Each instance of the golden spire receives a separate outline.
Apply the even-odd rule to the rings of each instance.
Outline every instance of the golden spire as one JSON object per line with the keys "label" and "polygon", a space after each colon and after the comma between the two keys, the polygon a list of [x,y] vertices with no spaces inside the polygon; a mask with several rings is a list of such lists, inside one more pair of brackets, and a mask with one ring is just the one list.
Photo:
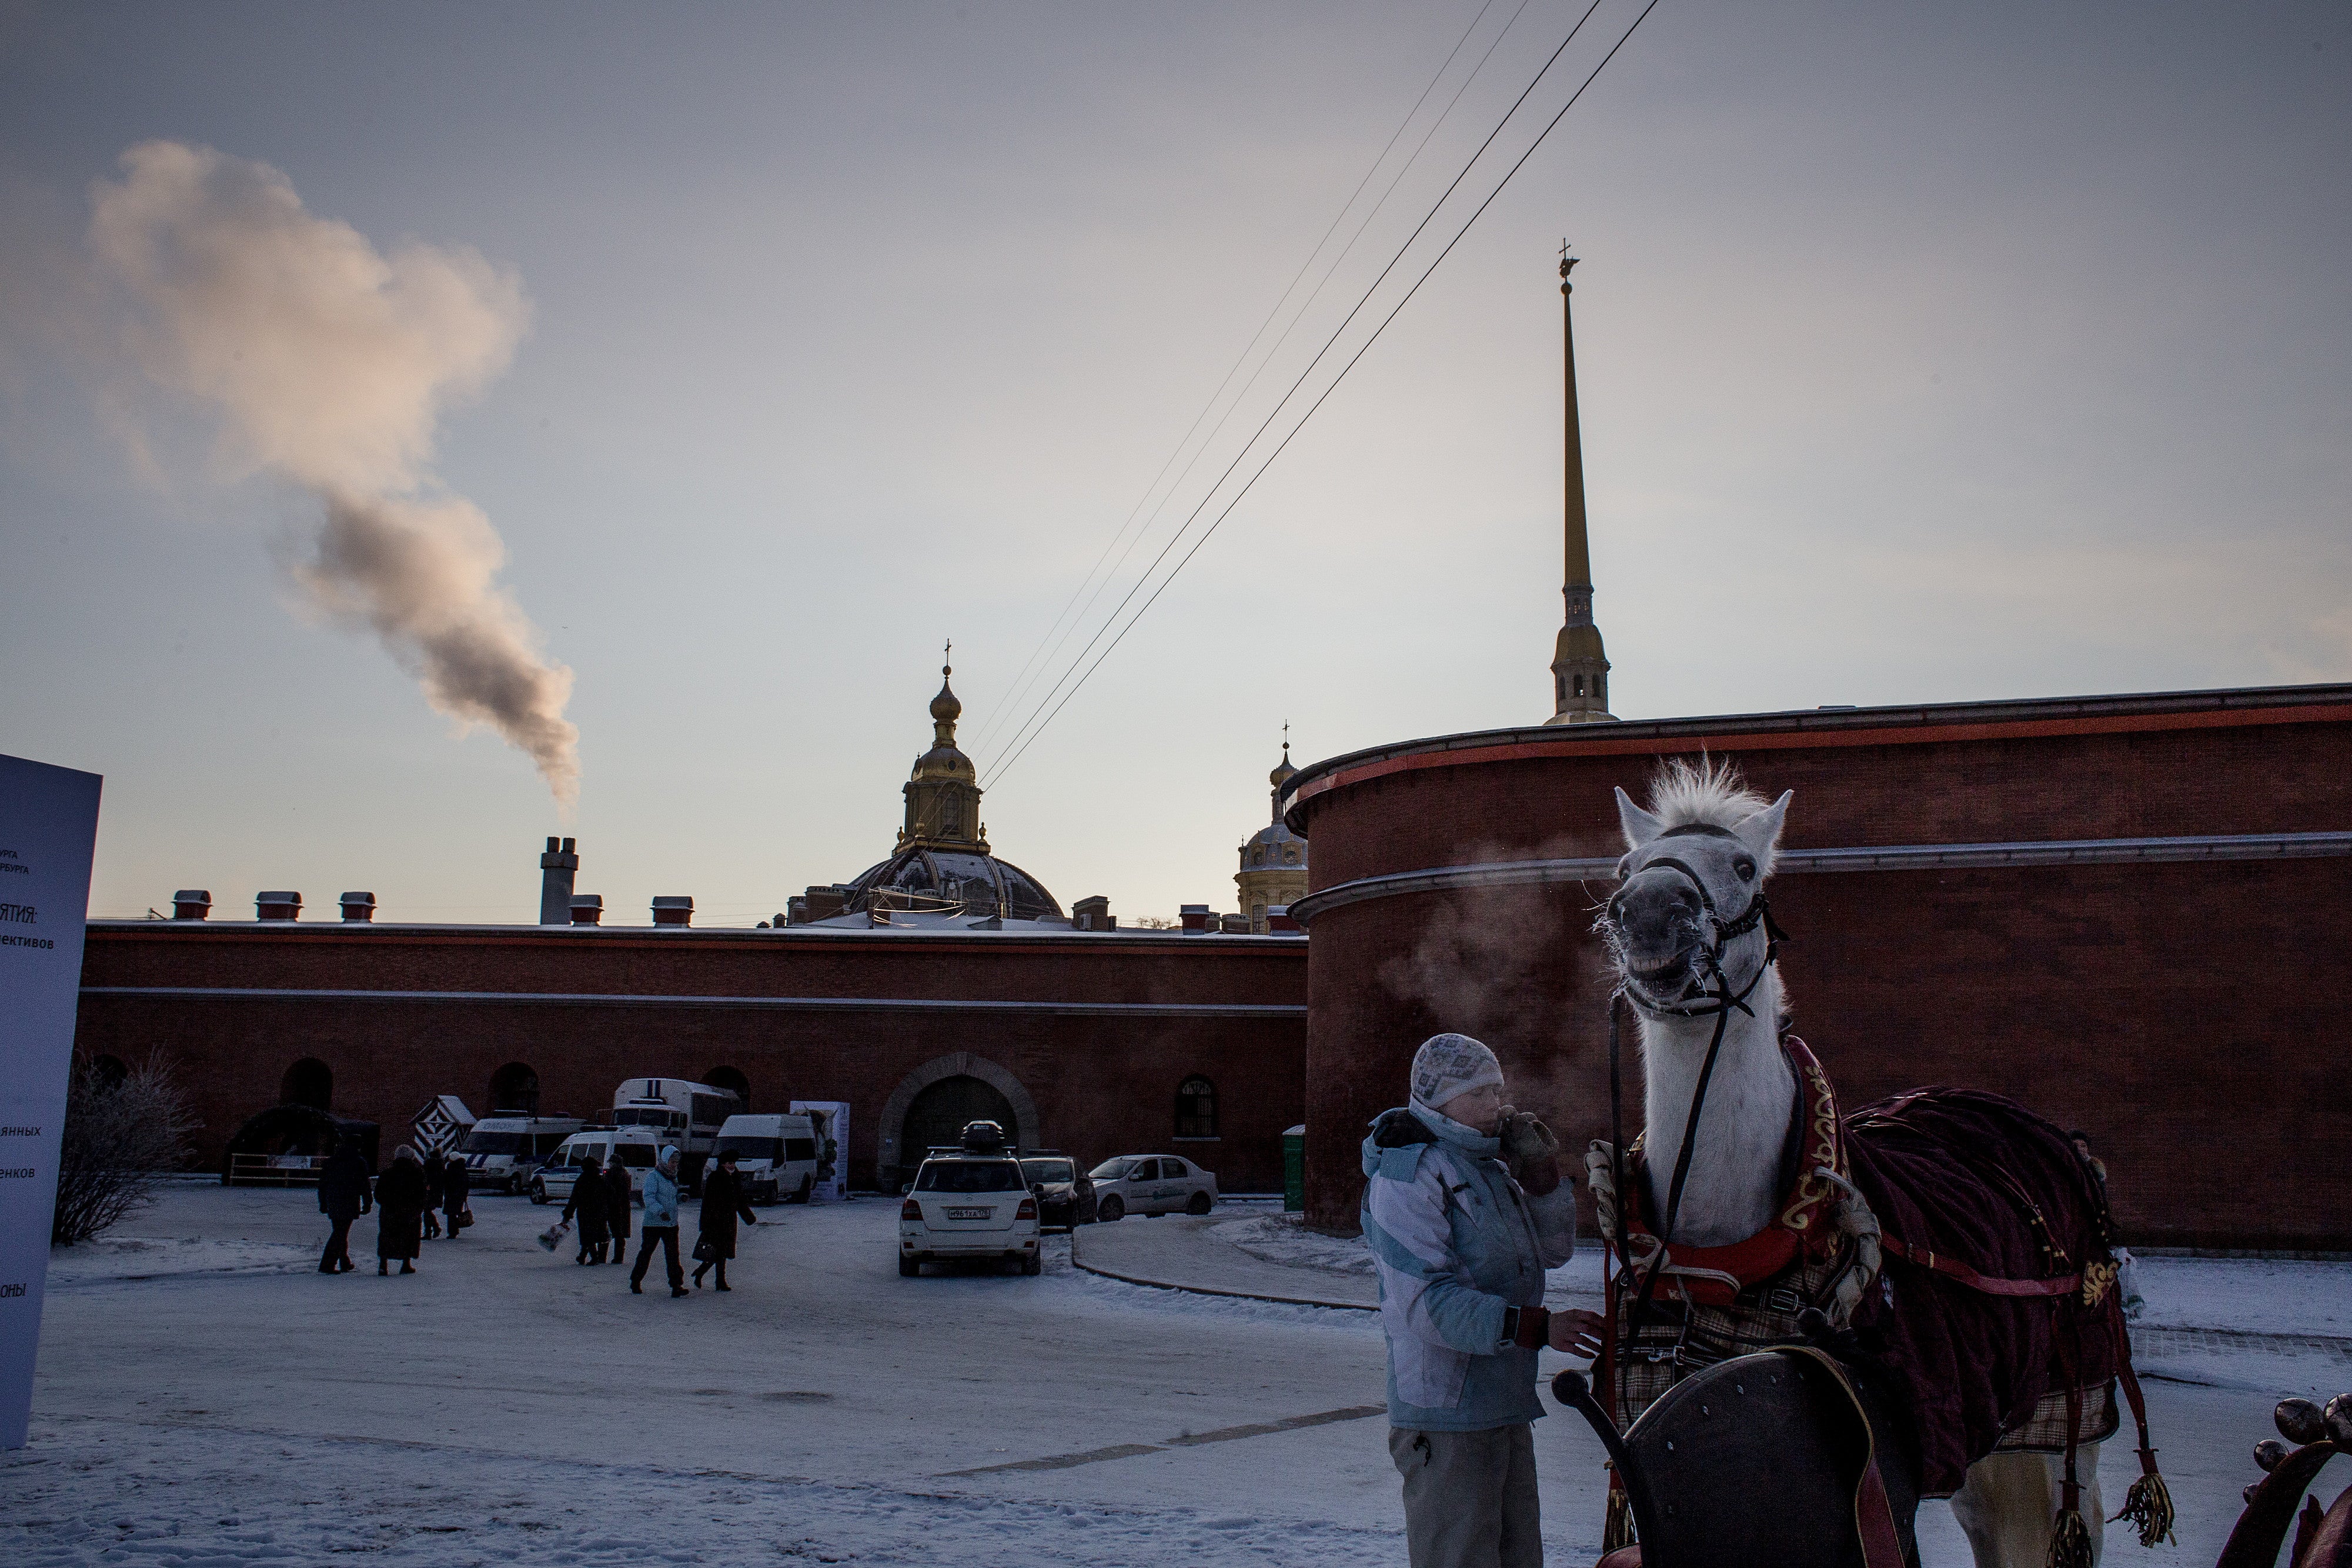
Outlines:
{"label": "golden spire", "polygon": [[1564,625],[1557,636],[1552,666],[1556,708],[1547,726],[1612,720],[1607,703],[1608,662],[1591,609],[1592,590],[1573,346],[1570,274],[1576,262],[1563,239],[1559,271],[1563,314],[1564,420]]}

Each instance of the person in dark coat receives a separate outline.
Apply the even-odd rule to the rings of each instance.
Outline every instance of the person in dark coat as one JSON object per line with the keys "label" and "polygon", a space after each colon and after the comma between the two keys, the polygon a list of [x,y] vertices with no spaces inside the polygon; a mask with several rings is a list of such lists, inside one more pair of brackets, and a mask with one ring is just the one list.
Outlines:
{"label": "person in dark coat", "polygon": [[606,1212],[606,1223],[613,1239],[611,1261],[617,1265],[626,1262],[631,1227],[631,1207],[633,1186],[628,1169],[615,1151],[602,1175],[607,1187],[609,1201]]}
{"label": "person in dark coat", "polygon": [[461,1158],[453,1155],[444,1161],[442,1171],[442,1204],[448,1239],[457,1239],[464,1224],[471,1223],[467,1202],[470,1184],[468,1172]]}
{"label": "person in dark coat", "polygon": [[443,1198],[444,1155],[440,1150],[427,1152],[421,1162],[425,1186],[425,1197],[421,1215],[424,1239],[437,1239],[442,1233],[436,1214]]}
{"label": "person in dark coat", "polygon": [[749,1205],[741,1180],[737,1172],[737,1155],[731,1150],[719,1154],[717,1167],[705,1176],[699,1218],[699,1238],[695,1252],[699,1260],[693,1273],[694,1286],[699,1288],[706,1271],[716,1270],[716,1289],[730,1291],[724,1263],[735,1256],[738,1216],[746,1224],[757,1225],[757,1218]]}
{"label": "person in dark coat", "polygon": [[572,1193],[563,1211],[563,1220],[577,1222],[579,1248],[576,1261],[582,1265],[605,1262],[609,1236],[607,1216],[611,1196],[603,1171],[592,1164],[577,1167]]}
{"label": "person in dark coat", "polygon": [[320,1176],[318,1198],[320,1210],[331,1219],[333,1229],[322,1253],[319,1267],[321,1273],[339,1274],[356,1268],[349,1254],[349,1231],[356,1218],[368,1212],[372,1205],[370,1171],[353,1139],[341,1136]]}
{"label": "person in dark coat", "polygon": [[395,1258],[402,1261],[401,1274],[415,1273],[415,1261],[421,1249],[421,1221],[425,1211],[427,1192],[425,1170],[415,1148],[402,1145],[393,1163],[377,1182],[375,1197],[379,1224],[378,1247],[380,1276],[389,1272],[389,1262]]}

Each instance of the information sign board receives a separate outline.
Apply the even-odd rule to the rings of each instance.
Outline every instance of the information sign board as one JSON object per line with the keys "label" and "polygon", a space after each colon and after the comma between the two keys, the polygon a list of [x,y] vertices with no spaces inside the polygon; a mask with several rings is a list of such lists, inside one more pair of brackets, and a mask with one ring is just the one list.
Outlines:
{"label": "information sign board", "polygon": [[0,1449],[26,1446],[82,962],[83,941],[101,779],[96,775],[0,755]]}

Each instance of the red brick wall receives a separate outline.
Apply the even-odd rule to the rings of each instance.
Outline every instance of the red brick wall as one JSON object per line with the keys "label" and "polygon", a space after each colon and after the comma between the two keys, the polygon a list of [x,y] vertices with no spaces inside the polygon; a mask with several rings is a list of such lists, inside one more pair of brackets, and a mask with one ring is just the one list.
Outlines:
{"label": "red brick wall", "polygon": [[605,1109],[623,1077],[698,1076],[722,1064],[745,1073],[755,1108],[777,1109],[793,1097],[851,1103],[853,1182],[872,1184],[880,1111],[907,1072],[949,1051],[971,1051],[1013,1071],[1037,1102],[1043,1140],[1087,1160],[1170,1145],[1178,1083],[1204,1071],[1219,1090],[1222,1143],[1183,1146],[1233,1191],[1279,1188],[1281,1132],[1302,1120],[1304,1019],[1055,1012],[819,1010],[700,1005],[117,996],[111,987],[177,987],[732,997],[876,998],[1299,1006],[1305,999],[1305,944],[1222,938],[1081,938],[1038,943],[690,933],[282,928],[93,924],[87,948],[77,1048],[136,1061],[159,1047],[196,1095],[203,1161],[216,1166],[226,1136],[252,1112],[276,1103],[286,1067],[310,1055],[335,1071],[334,1111],[382,1124],[388,1149],[433,1094],[453,1092],[483,1113],[491,1074],[509,1061],[534,1068],[548,1113]]}
{"label": "red brick wall", "polygon": [[[1936,1082],[1998,1089],[2092,1136],[2108,1163],[2120,1222],[2144,1245],[2352,1249],[2352,1058],[2337,976],[2352,936],[2352,859],[1791,874],[1772,883],[1774,911],[1794,937],[1782,960],[1799,1030],[1831,1071],[1849,1108],[1897,1090]],[[1401,1100],[1412,1051],[1432,1031],[1461,1028],[1497,1049],[1521,1105],[1538,1110],[1575,1149],[1607,1132],[1606,977],[1591,921],[1610,883],[1419,894],[1336,907],[1313,924],[1307,1056],[1308,1204],[1318,1223],[1351,1226],[1361,1183],[1357,1146],[1368,1118]],[[2352,724],[2305,724],[1728,753],[1764,795],[1794,789],[1786,843],[1804,848],[2351,829]],[[1612,784],[1641,796],[1655,755],[1561,752],[1548,758],[1398,772],[1307,800],[1316,884],[1481,860],[1618,854]],[[1628,1134],[1640,1126],[1639,1057],[1626,1024]]]}

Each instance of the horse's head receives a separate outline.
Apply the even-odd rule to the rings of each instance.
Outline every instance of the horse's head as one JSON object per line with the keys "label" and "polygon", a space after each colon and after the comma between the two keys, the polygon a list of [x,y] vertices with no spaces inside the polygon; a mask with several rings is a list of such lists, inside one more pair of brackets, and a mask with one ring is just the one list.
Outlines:
{"label": "horse's head", "polygon": [[1769,919],[1761,890],[1769,875],[1790,794],[1769,805],[1747,789],[1727,765],[1693,767],[1675,759],[1663,770],[1652,791],[1650,810],[1636,805],[1621,788],[1615,794],[1629,852],[1619,864],[1620,887],[1604,907],[1599,925],[1616,959],[1628,999],[1651,1015],[1715,1011],[1748,993],[1769,961]]}

